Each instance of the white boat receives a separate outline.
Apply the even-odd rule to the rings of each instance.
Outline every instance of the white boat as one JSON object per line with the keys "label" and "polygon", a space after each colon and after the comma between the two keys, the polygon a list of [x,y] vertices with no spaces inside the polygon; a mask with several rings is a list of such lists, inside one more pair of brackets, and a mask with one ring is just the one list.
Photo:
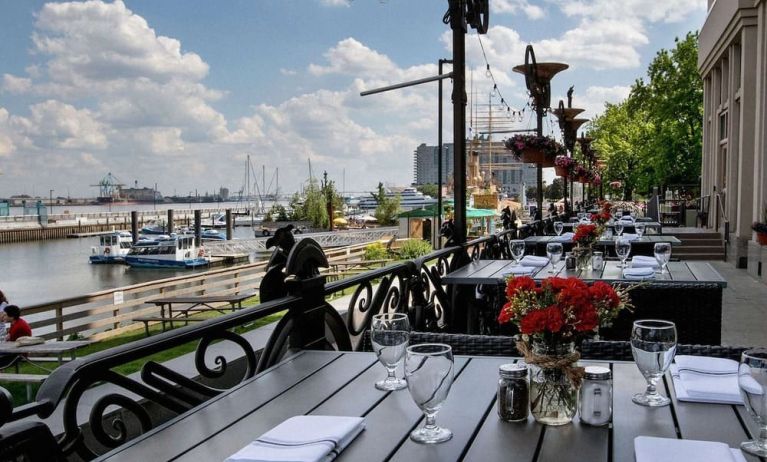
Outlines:
{"label": "white boat", "polygon": [[92,253],[89,259],[90,263],[96,264],[113,263],[123,263],[125,255],[127,255],[132,245],[132,236],[130,232],[121,231],[105,235],[99,236],[99,246],[90,248]]}
{"label": "white boat", "polygon": [[194,236],[180,235],[176,236],[161,236],[153,240],[142,240],[136,243],[125,257],[125,262],[132,267],[165,268],[191,268],[208,265],[210,260],[205,256],[204,248],[195,246]]}
{"label": "white boat", "polygon": [[214,229],[206,229],[201,231],[201,240],[226,240],[226,235]]}
{"label": "white boat", "polygon": [[[399,195],[400,199],[400,209],[405,211],[419,208],[423,208],[437,203],[437,199],[424,194],[412,187],[406,187],[401,192],[387,191],[386,198],[392,198]],[[361,210],[375,210],[378,206],[378,200],[371,194],[360,199],[357,205]]]}

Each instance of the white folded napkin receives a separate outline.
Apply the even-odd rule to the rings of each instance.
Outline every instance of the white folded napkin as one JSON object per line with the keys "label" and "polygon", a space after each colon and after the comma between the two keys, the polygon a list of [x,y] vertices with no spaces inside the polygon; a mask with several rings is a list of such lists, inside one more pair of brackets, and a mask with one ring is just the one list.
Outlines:
{"label": "white folded napkin", "polygon": [[632,258],[631,264],[632,268],[657,268],[660,266],[655,258],[646,256],[637,255]]}
{"label": "white folded napkin", "polygon": [[684,461],[707,462],[745,462],[745,458],[739,449],[731,449],[727,444],[719,442],[674,439],[643,436],[634,438],[635,462],[679,462]]}
{"label": "white folded napkin", "polygon": [[561,235],[556,237],[554,237],[553,241],[558,242],[570,242],[573,238],[575,234],[572,232],[566,232]]}
{"label": "white folded napkin", "polygon": [[548,265],[549,259],[545,257],[541,257],[529,255],[523,257],[520,261],[521,266],[542,267]]}
{"label": "white folded napkin", "polygon": [[326,416],[297,416],[288,419],[262,435],[256,440],[229,457],[225,462],[327,462],[333,460],[365,427],[364,419],[356,417]]}
{"label": "white folded napkin", "polygon": [[635,280],[651,279],[655,278],[655,272],[653,268],[649,267],[641,267],[637,268],[625,268],[623,271],[623,277],[626,279],[637,279]]}
{"label": "white folded napkin", "polygon": [[738,382],[738,362],[728,359],[696,356],[678,355],[670,368],[677,398],[681,401],[732,404],[743,404]]}
{"label": "white folded napkin", "polygon": [[539,269],[538,267],[524,266],[513,266],[508,268],[510,269],[502,275],[506,277],[514,275],[530,275]]}
{"label": "white folded napkin", "polygon": [[623,216],[618,220],[622,222],[627,222],[634,223],[635,221],[634,217],[630,216]]}
{"label": "white folded napkin", "polygon": [[637,239],[640,237],[636,234],[630,233],[624,233],[621,235],[621,239],[632,241]]}

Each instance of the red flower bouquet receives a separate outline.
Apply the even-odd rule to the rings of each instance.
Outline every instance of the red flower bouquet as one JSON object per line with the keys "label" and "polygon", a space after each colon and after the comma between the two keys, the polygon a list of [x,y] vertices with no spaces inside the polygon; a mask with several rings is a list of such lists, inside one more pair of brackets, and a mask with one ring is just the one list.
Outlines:
{"label": "red flower bouquet", "polygon": [[600,204],[600,211],[591,215],[591,221],[599,225],[603,226],[612,218],[611,211],[612,204],[606,201],[602,201]]}
{"label": "red flower bouquet", "polygon": [[584,247],[591,247],[599,238],[602,234],[603,230],[602,226],[595,224],[579,224],[573,237],[573,241],[577,246]]}

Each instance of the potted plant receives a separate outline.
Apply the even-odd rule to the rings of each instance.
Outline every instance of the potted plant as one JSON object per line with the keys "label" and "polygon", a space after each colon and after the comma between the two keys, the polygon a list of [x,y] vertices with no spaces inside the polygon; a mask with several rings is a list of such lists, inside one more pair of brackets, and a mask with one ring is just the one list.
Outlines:
{"label": "potted plant", "polygon": [[522,336],[517,345],[531,371],[530,400],[531,412],[537,421],[549,425],[561,425],[569,423],[576,412],[578,388],[584,375],[584,369],[576,364],[580,356],[573,346],[579,337],[595,334],[599,326],[609,326],[621,310],[630,306],[628,300],[628,289],[617,289],[606,283],[599,281],[590,286],[578,278],[550,278],[543,280],[539,287],[531,277],[512,277],[507,282],[506,290],[507,302],[502,308],[498,318],[499,323],[512,323],[518,326]]}
{"label": "potted plant", "polygon": [[560,155],[555,158],[554,164],[556,175],[562,177],[568,177],[571,173],[576,164],[576,160],[572,158],[565,155]]}
{"label": "potted plant", "polygon": [[762,222],[753,222],[752,228],[756,233],[757,238],[757,242],[761,245],[767,245],[767,207],[764,209]]}
{"label": "potted plant", "polygon": [[566,148],[552,138],[541,136],[525,134],[521,134],[511,137],[505,141],[506,148],[512,151],[522,162],[540,164],[544,167],[555,167],[554,161],[556,157],[561,155],[563,156],[567,154]]}

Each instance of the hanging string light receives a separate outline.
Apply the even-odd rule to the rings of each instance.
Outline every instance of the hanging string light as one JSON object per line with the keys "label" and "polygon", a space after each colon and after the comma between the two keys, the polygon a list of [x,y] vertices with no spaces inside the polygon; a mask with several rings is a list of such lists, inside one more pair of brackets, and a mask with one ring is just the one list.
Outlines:
{"label": "hanging string light", "polygon": [[525,111],[524,107],[521,111],[512,108],[509,104],[506,103],[505,99],[502,95],[492,72],[491,67],[487,59],[487,58],[483,43],[479,34],[475,34],[479,42],[484,60],[486,64],[486,76],[492,80],[493,84],[493,96],[500,97],[500,105],[507,110],[507,114],[512,121],[517,120],[521,123],[524,119]]}

